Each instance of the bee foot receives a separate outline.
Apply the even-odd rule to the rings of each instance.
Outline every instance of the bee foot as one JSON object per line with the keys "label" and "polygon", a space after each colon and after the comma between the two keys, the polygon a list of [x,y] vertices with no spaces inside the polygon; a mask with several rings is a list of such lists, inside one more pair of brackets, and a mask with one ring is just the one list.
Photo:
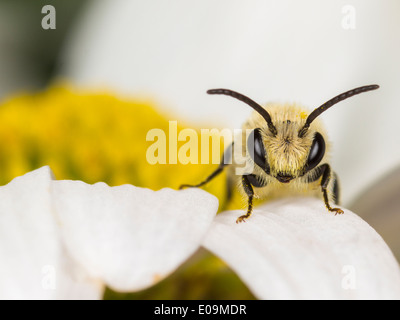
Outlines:
{"label": "bee foot", "polygon": [[246,222],[246,219],[249,218],[250,215],[246,215],[248,214],[244,215],[243,215],[238,218],[237,218],[236,222],[237,224],[242,222]]}
{"label": "bee foot", "polygon": [[335,213],[335,217],[337,214],[343,214],[344,212],[342,209],[338,208],[332,208],[328,210]]}

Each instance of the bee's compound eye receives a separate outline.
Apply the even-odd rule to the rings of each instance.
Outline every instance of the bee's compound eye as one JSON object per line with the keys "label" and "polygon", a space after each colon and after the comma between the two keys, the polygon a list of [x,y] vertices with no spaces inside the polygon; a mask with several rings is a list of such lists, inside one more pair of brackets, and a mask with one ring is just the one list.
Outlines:
{"label": "bee's compound eye", "polygon": [[262,168],[262,169],[268,173],[269,173],[269,167],[268,163],[266,159],[266,153],[262,139],[260,129],[259,127],[251,132],[248,138],[247,144],[249,153],[256,164]]}
{"label": "bee's compound eye", "polygon": [[323,157],[325,153],[325,142],[321,134],[317,132],[314,137],[313,143],[312,143],[308,157],[306,165],[306,171],[308,171],[312,169],[319,164]]}

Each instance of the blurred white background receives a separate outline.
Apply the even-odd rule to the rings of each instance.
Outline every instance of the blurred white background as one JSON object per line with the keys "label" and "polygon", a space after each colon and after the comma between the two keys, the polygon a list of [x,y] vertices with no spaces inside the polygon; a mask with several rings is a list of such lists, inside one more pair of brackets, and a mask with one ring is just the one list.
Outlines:
{"label": "blurred white background", "polygon": [[337,105],[322,116],[333,143],[333,167],[339,175],[342,185],[342,201],[347,205],[368,186],[400,163],[400,135],[397,128],[400,94],[398,88],[400,77],[400,2],[395,0],[375,1],[319,1],[315,0],[299,1],[290,0],[282,1],[251,0],[246,2],[229,0],[217,1],[209,0],[198,2],[180,0],[164,1],[149,1],[104,0],[93,2],[75,25],[61,61],[60,74],[80,85],[110,87],[123,94],[155,97],[166,108],[173,110],[179,117],[203,124],[238,128],[250,113],[250,109],[241,103],[225,97],[212,97],[205,94],[208,88],[223,87],[242,92],[260,103],[271,102],[296,102],[314,108],[336,95],[358,86],[376,83],[381,86],[380,90],[354,97]]}
{"label": "blurred white background", "polygon": [[[41,10],[36,5],[29,24],[16,4],[29,1],[0,1],[0,47],[0,93],[2,97],[25,88],[38,88],[57,78],[66,79],[79,86],[90,88],[110,88],[123,96],[135,96],[150,97],[177,118],[201,126],[238,128],[251,111],[246,105],[227,97],[208,96],[205,92],[209,88],[223,87],[235,90],[247,95],[259,103],[272,102],[297,102],[312,109],[338,94],[361,85],[380,84],[379,90],[353,97],[335,106],[322,116],[328,130],[333,147],[332,166],[340,177],[343,206],[359,209],[355,212],[365,217],[375,217],[373,226],[387,239],[400,243],[397,236],[385,237],[386,224],[397,233],[399,224],[397,217],[400,196],[395,183],[386,184],[388,176],[399,182],[400,174],[393,176],[400,163],[400,136],[398,123],[400,116],[400,2],[396,0],[317,1],[217,0],[190,1],[178,0],[162,1],[114,0],[72,1],[68,7],[60,1],[54,1],[57,13],[57,30],[53,33],[40,29]],[[357,200],[366,195],[372,204],[367,206],[357,206]],[[20,19],[10,19],[9,12],[14,12]],[[385,211],[388,202],[393,210]],[[390,194],[390,198],[377,195]],[[13,46],[17,42],[24,45]]]}

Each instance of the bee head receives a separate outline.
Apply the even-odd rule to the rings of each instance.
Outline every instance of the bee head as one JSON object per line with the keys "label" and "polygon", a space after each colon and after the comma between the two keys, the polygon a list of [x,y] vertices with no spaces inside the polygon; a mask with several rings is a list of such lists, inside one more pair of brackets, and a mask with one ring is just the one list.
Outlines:
{"label": "bee head", "polygon": [[302,123],[291,120],[287,120],[276,124],[277,133],[274,137],[266,128],[257,128],[252,131],[248,137],[247,142],[247,149],[252,159],[256,165],[265,171],[265,173],[275,178],[282,183],[287,183],[296,178],[302,176],[320,163],[324,157],[327,149],[327,146],[324,138],[325,134],[321,126],[318,126],[318,131],[311,129],[302,137],[297,136]]}

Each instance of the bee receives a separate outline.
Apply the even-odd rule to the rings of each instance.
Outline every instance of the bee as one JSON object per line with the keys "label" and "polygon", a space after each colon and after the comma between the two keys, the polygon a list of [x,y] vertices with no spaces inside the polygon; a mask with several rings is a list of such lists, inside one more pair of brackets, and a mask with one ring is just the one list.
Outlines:
{"label": "bee", "polygon": [[239,165],[233,161],[226,161],[232,154],[233,143],[225,150],[218,168],[213,172],[202,182],[196,185],[181,185],[180,189],[188,187],[201,187],[210,181],[228,167],[228,194],[230,194],[235,181],[243,195],[247,196],[247,212],[236,220],[236,224],[247,220],[252,214],[254,198],[273,198],[279,196],[296,195],[300,194],[321,197],[328,211],[338,214],[342,214],[344,210],[330,205],[331,202],[339,206],[339,184],[337,176],[332,170],[329,161],[330,146],[328,142],[326,130],[318,117],[331,107],[341,101],[358,94],[377,89],[379,85],[367,85],[350,90],[338,95],[319,106],[311,112],[295,104],[288,104],[284,105],[272,104],[263,107],[243,94],[227,89],[212,89],[207,91],[208,94],[226,95],[238,99],[254,109],[253,115],[242,125],[243,131],[250,128],[251,132],[247,139],[243,137],[242,150],[247,151],[245,161],[253,165],[253,172],[236,176],[234,168]]}

